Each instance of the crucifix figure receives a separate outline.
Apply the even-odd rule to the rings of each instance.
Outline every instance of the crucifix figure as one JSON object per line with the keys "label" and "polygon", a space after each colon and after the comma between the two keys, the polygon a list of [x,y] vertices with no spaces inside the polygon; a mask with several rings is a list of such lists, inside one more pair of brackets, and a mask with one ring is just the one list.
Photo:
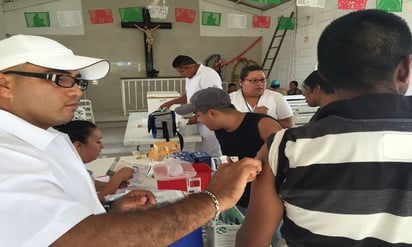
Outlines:
{"label": "crucifix figure", "polygon": [[146,37],[145,42],[148,54],[149,53],[151,53],[152,47],[154,40],[152,34],[152,32],[160,27],[160,24],[151,29],[146,26],[143,27],[143,28],[135,24],[134,26],[138,29],[144,32],[144,33]]}
{"label": "crucifix figure", "polygon": [[147,77],[157,77],[158,72],[153,66],[153,53],[152,49],[153,45],[153,31],[157,29],[171,29],[172,27],[171,23],[161,22],[151,22],[150,14],[147,8],[142,8],[143,12],[143,22],[121,22],[121,28],[136,28],[142,31],[144,34],[145,53],[146,71]]}

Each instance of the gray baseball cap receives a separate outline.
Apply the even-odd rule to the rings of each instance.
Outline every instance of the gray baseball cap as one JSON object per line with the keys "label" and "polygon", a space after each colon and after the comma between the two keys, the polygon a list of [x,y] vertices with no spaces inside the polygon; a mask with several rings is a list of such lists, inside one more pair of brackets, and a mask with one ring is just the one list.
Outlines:
{"label": "gray baseball cap", "polygon": [[217,88],[210,87],[210,88],[203,89],[195,93],[190,99],[190,103],[182,105],[176,108],[175,112],[181,115],[184,115],[201,110],[218,109],[222,109],[230,107],[232,104],[229,96],[227,92],[221,89]]}

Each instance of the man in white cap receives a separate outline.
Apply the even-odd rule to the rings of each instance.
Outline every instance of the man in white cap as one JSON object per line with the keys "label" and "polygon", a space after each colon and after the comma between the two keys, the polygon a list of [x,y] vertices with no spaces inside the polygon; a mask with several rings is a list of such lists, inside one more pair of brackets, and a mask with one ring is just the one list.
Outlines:
{"label": "man in white cap", "polygon": [[[78,56],[62,45],[50,39],[38,36],[17,35],[0,41],[0,193],[2,200],[0,211],[2,218],[0,222],[0,237],[2,246],[122,246],[126,245],[143,246],[166,246],[201,226],[222,210],[232,207],[240,196],[247,182],[254,179],[261,169],[260,162],[245,162],[240,167],[228,164],[217,172],[205,192],[191,195],[176,203],[165,207],[124,213],[107,214],[96,196],[95,189],[86,169],[67,136],[50,127],[70,121],[77,106],[78,99],[82,94],[81,89],[86,89],[88,80],[100,79],[109,72],[109,64],[108,60]],[[137,194],[123,200],[132,204],[153,203],[154,198],[143,198]],[[232,179],[226,180],[227,175]]]}

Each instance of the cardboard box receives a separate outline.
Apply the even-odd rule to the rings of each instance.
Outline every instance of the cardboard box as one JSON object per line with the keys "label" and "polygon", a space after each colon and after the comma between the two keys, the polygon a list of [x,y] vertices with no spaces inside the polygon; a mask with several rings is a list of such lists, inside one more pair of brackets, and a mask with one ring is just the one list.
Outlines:
{"label": "cardboard box", "polygon": [[209,222],[207,226],[207,233],[210,247],[235,247],[236,236],[237,232],[243,223],[244,217],[236,206],[232,208],[221,213],[220,219],[217,223]]}
{"label": "cardboard box", "polygon": [[198,228],[198,229],[189,234],[172,244],[167,247],[203,247],[202,229],[200,228]]}

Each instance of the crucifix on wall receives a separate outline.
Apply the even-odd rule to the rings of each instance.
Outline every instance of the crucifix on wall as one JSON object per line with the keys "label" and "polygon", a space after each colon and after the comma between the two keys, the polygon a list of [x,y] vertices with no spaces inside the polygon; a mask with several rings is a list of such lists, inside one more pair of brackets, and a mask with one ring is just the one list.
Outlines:
{"label": "crucifix on wall", "polygon": [[157,77],[158,71],[154,69],[153,62],[153,49],[152,51],[154,41],[153,32],[158,29],[172,29],[172,23],[162,22],[151,22],[151,18],[148,9],[142,7],[143,15],[143,22],[121,22],[121,28],[134,28],[139,30],[144,33],[145,57],[146,67],[146,71],[147,77]]}

